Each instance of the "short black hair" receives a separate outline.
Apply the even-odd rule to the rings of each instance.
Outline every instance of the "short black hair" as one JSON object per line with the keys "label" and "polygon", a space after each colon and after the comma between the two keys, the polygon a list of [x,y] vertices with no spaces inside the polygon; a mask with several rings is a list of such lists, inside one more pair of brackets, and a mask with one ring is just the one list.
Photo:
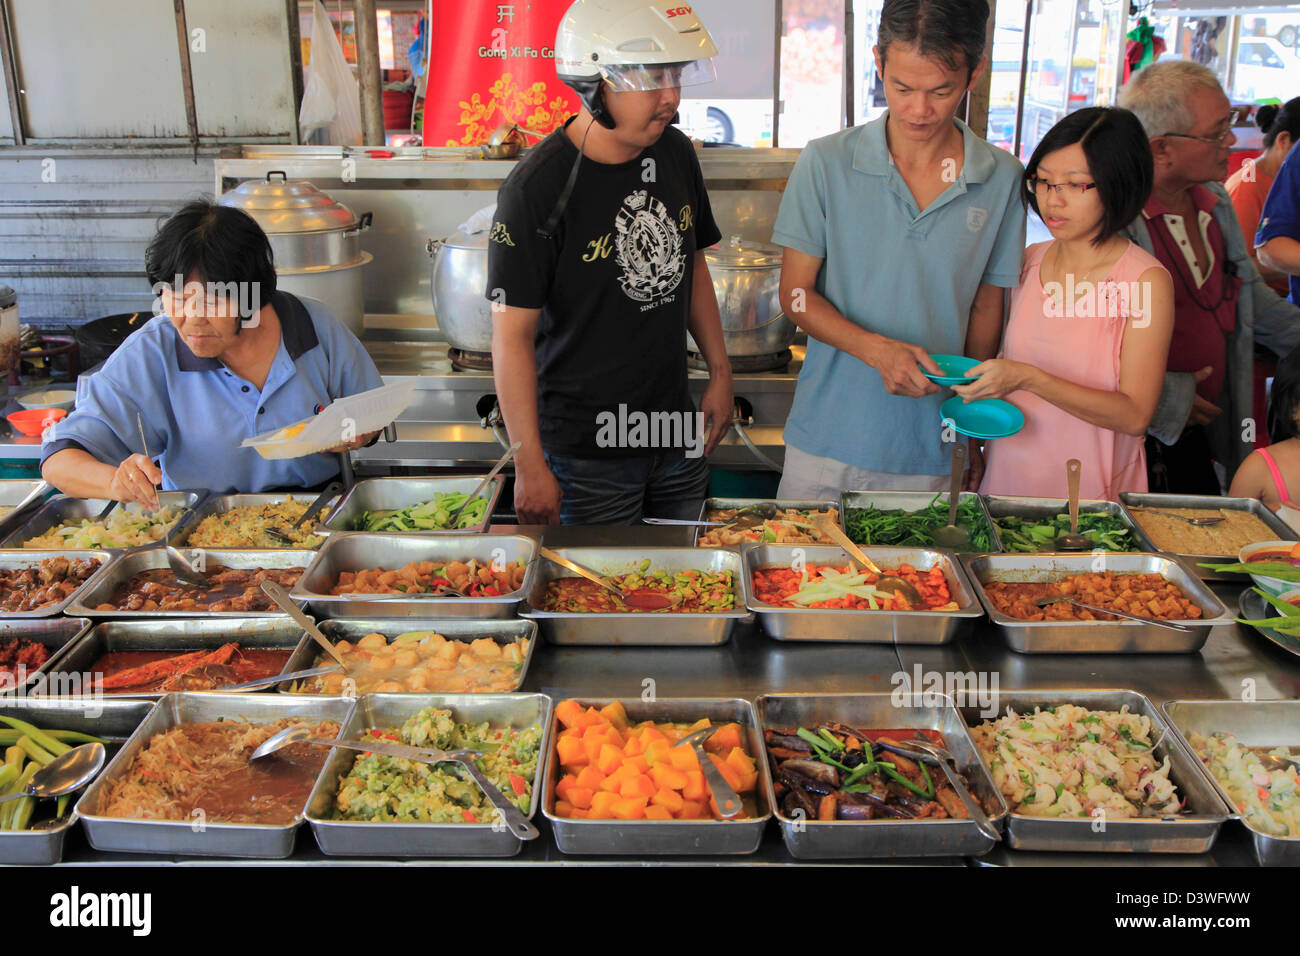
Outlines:
{"label": "short black hair", "polygon": [[1263,145],[1265,149],[1271,148],[1281,132],[1288,132],[1293,142],[1300,140],[1300,97],[1289,100],[1282,106],[1267,104],[1259,107],[1256,113],[1256,125],[1264,132]]}
{"label": "short black hair", "polygon": [[1147,202],[1153,186],[1153,161],[1148,138],[1137,116],[1127,109],[1106,107],[1089,107],[1069,114],[1049,130],[1036,147],[1026,167],[1023,178],[1031,207],[1041,216],[1033,186],[1039,164],[1048,154],[1077,143],[1081,145],[1105,211],[1093,243],[1100,245],[1136,219]]}
{"label": "short black hair", "polygon": [[1267,410],[1267,426],[1270,442],[1275,444],[1300,435],[1295,419],[1300,401],[1300,346],[1278,362],[1269,395]]}
{"label": "short black hair", "polygon": [[189,201],[162,224],[148,246],[145,255],[145,273],[153,287],[160,283],[171,287],[178,275],[190,280],[221,283],[258,283],[260,301],[265,305],[277,288],[273,253],[268,238],[257,222],[244,211],[203,199]]}
{"label": "short black hair", "polygon": [[984,55],[989,8],[987,0],[884,0],[876,44],[883,65],[889,47],[896,42],[915,46],[921,56],[937,60],[953,71],[964,66],[970,75],[977,68]]}

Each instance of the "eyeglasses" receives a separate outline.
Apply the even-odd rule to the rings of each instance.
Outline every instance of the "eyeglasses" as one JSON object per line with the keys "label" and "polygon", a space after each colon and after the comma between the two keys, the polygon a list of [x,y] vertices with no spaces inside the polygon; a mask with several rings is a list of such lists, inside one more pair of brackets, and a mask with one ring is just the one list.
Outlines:
{"label": "eyeglasses", "polygon": [[1165,137],[1182,138],[1190,139],[1206,143],[1220,148],[1233,134],[1233,129],[1230,127],[1221,133],[1214,136],[1199,136],[1188,134],[1172,132],[1168,132],[1160,135]]}
{"label": "eyeglasses", "polygon": [[1051,183],[1039,177],[1030,177],[1027,181],[1028,188],[1035,193],[1041,193],[1051,190],[1058,196],[1063,195],[1070,197],[1082,197],[1088,190],[1097,188],[1096,183],[1073,183],[1069,182],[1056,184]]}

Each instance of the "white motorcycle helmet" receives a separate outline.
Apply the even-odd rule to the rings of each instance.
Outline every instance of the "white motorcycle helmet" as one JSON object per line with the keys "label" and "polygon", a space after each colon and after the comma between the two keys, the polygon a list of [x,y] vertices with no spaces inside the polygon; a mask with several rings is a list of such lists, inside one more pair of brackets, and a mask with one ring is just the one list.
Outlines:
{"label": "white motorcycle helmet", "polygon": [[687,0],[575,0],[559,23],[555,49],[556,68],[559,79],[575,90],[592,115],[605,127],[614,128],[614,121],[603,105],[602,88],[606,87],[615,92],[643,91],[690,86],[713,81],[716,76],[711,58],[718,54],[717,46]]}

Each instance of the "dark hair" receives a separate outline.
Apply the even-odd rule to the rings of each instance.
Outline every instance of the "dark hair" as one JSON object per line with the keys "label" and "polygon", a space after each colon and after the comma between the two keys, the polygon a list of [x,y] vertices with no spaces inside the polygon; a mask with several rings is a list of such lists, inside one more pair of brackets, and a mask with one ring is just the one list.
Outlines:
{"label": "dark hair", "polygon": [[1256,125],[1264,132],[1263,145],[1265,149],[1271,148],[1280,133],[1284,131],[1289,134],[1293,142],[1300,138],[1300,96],[1287,101],[1282,107],[1270,104],[1259,107],[1255,117]]}
{"label": "dark hair", "polygon": [[1278,362],[1269,395],[1267,410],[1267,428],[1271,443],[1279,443],[1300,434],[1295,421],[1297,409],[1300,404],[1300,346]]}
{"label": "dark hair", "polygon": [[1099,245],[1133,221],[1140,213],[1149,197],[1153,183],[1153,161],[1148,138],[1136,116],[1128,110],[1120,108],[1090,107],[1069,114],[1048,131],[1034,151],[1025,169],[1024,181],[1030,205],[1041,216],[1032,183],[1040,163],[1048,154],[1077,143],[1081,145],[1104,208],[1104,213],[1093,243]]}
{"label": "dark hair", "polygon": [[989,10],[987,0],[884,0],[876,44],[883,64],[889,47],[896,42],[915,46],[922,56],[938,60],[950,69],[956,70],[964,66],[970,75],[977,68],[984,54]]}
{"label": "dark hair", "polygon": [[276,275],[272,250],[267,236],[255,220],[243,211],[204,199],[189,201],[162,224],[148,246],[145,255],[146,274],[151,284],[173,286],[178,275],[186,281],[256,283],[261,303],[266,304],[276,289]]}

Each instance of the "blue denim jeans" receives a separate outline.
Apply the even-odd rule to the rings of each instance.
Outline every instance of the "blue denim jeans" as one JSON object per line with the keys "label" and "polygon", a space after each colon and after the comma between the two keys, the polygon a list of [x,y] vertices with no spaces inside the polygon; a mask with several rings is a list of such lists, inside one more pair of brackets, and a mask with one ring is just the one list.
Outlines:
{"label": "blue denim jeans", "polygon": [[634,524],[646,517],[697,519],[707,493],[709,473],[705,458],[663,454],[624,458],[594,459],[571,458],[547,454],[546,461],[562,490],[561,521],[565,525]]}

